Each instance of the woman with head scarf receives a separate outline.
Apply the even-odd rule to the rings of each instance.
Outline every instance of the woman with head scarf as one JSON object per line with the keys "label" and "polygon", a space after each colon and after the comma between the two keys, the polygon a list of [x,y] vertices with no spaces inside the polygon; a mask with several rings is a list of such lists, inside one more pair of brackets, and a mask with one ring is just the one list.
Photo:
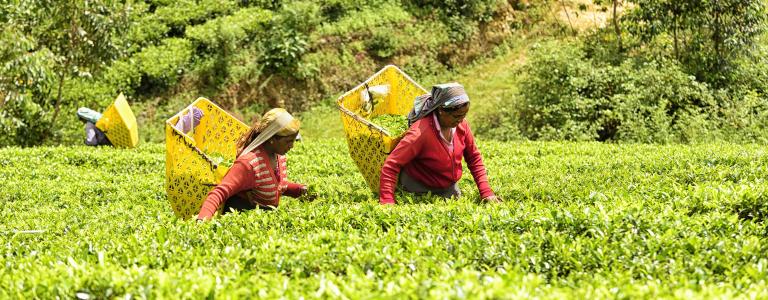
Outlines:
{"label": "woman with head scarf", "polygon": [[256,208],[270,209],[278,206],[281,195],[297,197],[307,194],[307,186],[287,181],[286,154],[292,147],[299,133],[300,122],[283,109],[276,108],[269,111],[246,132],[237,143],[237,158],[231,168],[222,180],[207,196],[198,215],[198,220],[207,219],[213,216],[220,206],[224,205],[223,214],[232,210],[248,210]]}
{"label": "woman with head scarf", "polygon": [[417,97],[413,110],[408,114],[409,129],[403,138],[389,155],[382,168],[380,180],[380,204],[395,204],[394,192],[398,182],[403,190],[417,194],[430,193],[444,197],[459,197],[461,193],[457,184],[462,175],[462,156],[466,161],[469,169],[479,189],[482,200],[486,202],[499,202],[500,200],[491,189],[481,155],[476,146],[474,138],[468,124],[464,119],[469,110],[470,101],[463,87],[455,82],[433,86],[431,93]]}

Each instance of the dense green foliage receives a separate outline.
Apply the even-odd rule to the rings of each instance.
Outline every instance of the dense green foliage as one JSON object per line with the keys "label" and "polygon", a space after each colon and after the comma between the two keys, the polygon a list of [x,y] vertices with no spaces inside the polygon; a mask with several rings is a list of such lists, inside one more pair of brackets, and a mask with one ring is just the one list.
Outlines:
{"label": "dense green foliage", "polygon": [[[396,64],[423,86],[465,78],[482,78],[490,82],[468,90],[474,100],[472,122],[478,136],[503,140],[585,140],[665,143],[722,141],[766,143],[768,135],[765,113],[768,102],[768,39],[765,32],[768,6],[764,0],[685,1],[654,0],[532,1],[467,0],[431,1],[391,0],[258,0],[148,0],[119,3],[106,1],[24,1],[0,5],[0,145],[75,144],[82,140],[82,126],[73,113],[79,105],[102,110],[121,92],[126,93],[139,121],[142,141],[159,142],[164,138],[163,122],[199,96],[207,97],[247,123],[270,107],[285,107],[296,114],[317,107],[321,112],[333,107],[332,98],[356,85],[386,64]],[[510,69],[500,78],[461,73],[511,48],[520,55],[502,63]],[[326,125],[337,117],[332,112],[322,116],[303,115]],[[577,26],[580,19],[594,19],[594,26]]]}
{"label": "dense green foliage", "polygon": [[756,37],[764,31],[764,24],[768,10],[763,0],[661,0],[634,0],[635,8],[622,18],[628,31],[645,43],[653,42],[657,39],[671,39],[673,56],[685,66],[688,73],[693,74],[701,81],[709,83],[718,88],[727,87],[738,79],[738,74],[733,74],[739,67],[738,62],[740,58],[752,55]]}
{"label": "dense green foliage", "polygon": [[717,140],[727,140],[739,142],[768,142],[766,111],[768,107],[768,95],[762,90],[749,90],[727,91],[714,89],[684,72],[679,64],[672,60],[626,60],[618,65],[607,64],[588,55],[587,51],[579,45],[550,43],[541,45],[535,52],[525,70],[529,77],[521,83],[521,93],[524,100],[519,109],[520,130],[524,135],[532,139],[605,140],[614,140],[644,142],[703,142]]}
{"label": "dense green foliage", "polygon": [[[335,0],[247,1],[233,0],[131,1],[123,3],[104,1],[82,1],[68,2],[24,0],[15,5],[0,4],[1,41],[0,52],[0,97],[30,94],[26,99],[0,102],[0,145],[38,145],[51,137],[50,143],[79,141],[80,125],[71,114],[80,105],[102,110],[122,91],[137,109],[150,111],[138,116],[141,122],[160,122],[201,94],[238,113],[256,114],[267,107],[283,106],[293,111],[309,106],[352,87],[385,64],[396,63],[415,76],[434,74],[469,63],[511,35],[510,23],[520,28],[543,16],[548,4],[514,6],[506,1],[490,0],[448,1],[369,0],[365,1]],[[45,121],[55,115],[61,105],[65,105],[62,126]],[[61,59],[60,44],[66,41],[73,59]],[[73,11],[82,13],[83,22],[68,22]],[[516,19],[514,15],[527,16],[526,23]],[[157,140],[158,130],[149,139]],[[65,79],[63,69],[71,73]]]}
{"label": "dense green foliage", "polygon": [[401,115],[385,114],[371,118],[371,122],[375,124],[380,126],[388,132],[390,136],[399,136],[407,130],[408,130],[408,121],[406,117]]}
{"label": "dense green foliage", "polygon": [[115,58],[121,55],[122,50],[117,39],[128,25],[128,13],[126,8],[111,2],[74,0],[70,1],[15,1],[0,4],[0,26],[0,134],[0,146],[11,144],[27,146],[38,144],[55,133],[56,122],[62,107],[72,105],[73,99],[64,95],[64,86],[70,83],[71,79],[93,77]]}
{"label": "dense green foliage", "polygon": [[509,101],[511,108],[488,113],[481,120],[506,120],[514,125],[499,129],[487,124],[480,124],[481,132],[491,132],[500,137],[552,140],[584,140],[668,143],[673,142],[697,143],[717,140],[736,142],[768,143],[768,132],[765,120],[768,106],[768,46],[765,41],[767,4],[763,1],[635,1],[615,25],[594,30],[579,39],[559,40],[532,44],[529,60],[520,70],[518,101]]}
{"label": "dense green foliage", "polygon": [[312,184],[320,198],[308,203],[285,198],[276,212],[255,211],[224,216],[207,223],[175,219],[163,192],[165,147],[149,143],[133,151],[109,148],[61,147],[0,149],[0,216],[0,298],[68,298],[81,297],[192,298],[303,297],[336,298],[505,298],[528,297],[555,298],[764,298],[768,289],[766,207],[768,164],[764,147],[719,145],[682,146],[620,145],[592,143],[508,143],[479,141],[494,189],[506,202],[498,205],[477,205],[477,191],[467,171],[460,184],[465,196],[458,200],[398,197],[400,204],[382,208],[369,192],[347,154],[344,140],[305,141],[289,153],[289,175],[294,181]]}
{"label": "dense green foliage", "polygon": [[[282,198],[279,210],[233,213],[204,223],[175,218],[164,192],[165,150],[162,144],[144,143],[137,149],[70,147],[0,148],[0,298],[157,298],[188,299],[211,298],[523,298],[768,298],[768,184],[768,157],[762,144],[768,143],[768,42],[765,32],[765,1],[594,0],[598,4],[624,9],[605,26],[579,34],[561,24],[532,26],[577,2],[479,0],[416,1],[412,0],[251,0],[33,1],[0,2],[0,146],[80,142],[82,127],[72,112],[80,105],[103,110],[119,92],[127,93],[138,119],[143,140],[162,141],[164,120],[199,96],[209,97],[244,121],[272,106],[312,108],[300,116],[304,138],[289,154],[289,178],[308,185],[316,200]],[[397,206],[380,206],[350,159],[344,140],[317,138],[344,135],[331,99],[390,62],[398,65],[423,85],[462,79],[473,101],[470,117],[494,190],[505,203],[484,206],[468,170],[459,182],[464,196],[450,200],[397,193]],[[719,144],[675,145],[610,144],[575,142],[500,142],[508,139],[691,143],[732,140],[747,145]],[[403,117],[383,116],[371,120],[394,134],[405,129]],[[511,50],[514,58],[462,69],[480,58],[500,53]],[[213,154],[214,163],[231,165],[222,155]]]}

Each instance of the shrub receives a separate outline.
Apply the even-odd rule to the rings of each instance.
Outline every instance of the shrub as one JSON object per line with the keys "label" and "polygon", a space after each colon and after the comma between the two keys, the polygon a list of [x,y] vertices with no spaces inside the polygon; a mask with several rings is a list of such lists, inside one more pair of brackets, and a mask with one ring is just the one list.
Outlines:
{"label": "shrub", "polygon": [[763,144],[768,143],[768,96],[757,91],[753,90],[749,90],[733,97],[720,100],[720,106],[717,115],[721,122],[722,135],[733,141],[747,143],[758,143]]}
{"label": "shrub", "polygon": [[398,40],[392,35],[390,31],[382,30],[378,30],[373,33],[373,35],[365,41],[366,48],[370,53],[379,58],[387,58],[391,57],[395,55],[399,47]]}
{"label": "shrub", "polygon": [[281,0],[240,0],[236,2],[238,2],[240,6],[247,7],[258,7],[268,9],[277,9],[281,6],[283,1]]}
{"label": "shrub", "polygon": [[261,45],[261,51],[263,55],[259,61],[272,73],[276,73],[291,74],[297,67],[303,55],[307,50],[308,42],[305,36],[293,30],[279,27],[272,30],[272,34]]}
{"label": "shrub", "polygon": [[125,36],[118,38],[125,48],[127,54],[131,54],[141,50],[145,46],[157,43],[166,36],[170,29],[167,25],[160,20],[157,15],[149,12],[150,5],[139,2],[133,6],[134,13],[130,15],[132,25],[128,29]]}
{"label": "shrub", "polygon": [[312,2],[296,2],[282,8],[273,20],[259,43],[260,51],[262,55],[259,62],[264,65],[267,71],[271,73],[279,73],[290,76],[295,75],[297,70],[307,68],[299,66],[305,52],[308,50],[308,33],[321,23],[319,16],[320,7],[316,4]]}
{"label": "shrub", "polygon": [[43,140],[43,136],[47,134],[50,123],[48,114],[42,109],[41,105],[30,99],[32,95],[20,95],[15,97],[7,97],[4,102],[0,111],[0,137],[0,146],[6,146],[15,145],[27,147],[40,144]]}
{"label": "shrub", "polygon": [[676,141],[689,142],[710,140],[714,137],[709,132],[718,128],[717,119],[708,121],[717,110],[718,104],[707,85],[696,81],[694,77],[684,73],[677,63],[665,60],[651,61],[625,60],[622,64],[614,66],[588,59],[580,44],[546,44],[535,50],[524,72],[529,74],[522,84],[521,92],[523,100],[519,110],[521,132],[530,139],[601,140],[617,140],[641,142],[665,142]]}
{"label": "shrub", "polygon": [[32,146],[42,143],[47,129],[51,126],[49,109],[51,101],[48,96],[55,85],[56,75],[54,71],[53,53],[44,48],[38,51],[32,50],[41,47],[34,38],[23,33],[18,27],[6,26],[0,30],[0,87],[0,146],[18,145],[23,146]]}
{"label": "shrub", "polygon": [[235,14],[214,19],[203,24],[189,27],[186,28],[186,37],[213,52],[224,44],[238,46],[247,41],[257,32],[263,31],[265,26],[272,19],[272,12],[258,8],[247,8],[237,11]]}
{"label": "shrub", "polygon": [[473,122],[470,124],[475,135],[484,139],[492,139],[502,141],[524,140],[525,138],[521,133],[518,126],[519,122],[514,107],[504,106],[499,107],[494,107],[494,111],[473,111]]}
{"label": "shrub", "polygon": [[717,106],[712,95],[706,84],[697,82],[693,77],[683,72],[679,65],[672,62],[649,63],[636,66],[631,62],[625,62],[621,67],[627,74],[626,81],[622,83],[622,89],[611,97],[611,101],[616,107],[616,124],[615,134],[611,139],[640,142],[664,142],[677,141],[688,142],[710,140],[707,134],[713,126],[714,122],[706,122],[707,110]]}
{"label": "shrub", "polygon": [[170,38],[162,41],[164,42],[158,46],[152,46],[145,48],[133,57],[136,62],[142,75],[142,87],[146,88],[163,87],[167,87],[175,84],[193,55],[191,43],[187,39]]}
{"label": "shrub", "polygon": [[180,0],[168,5],[157,8],[155,14],[160,21],[180,32],[183,32],[183,27],[200,23],[208,18],[230,13],[236,9],[235,1],[231,0]]}
{"label": "shrub", "polygon": [[419,9],[423,15],[434,15],[442,22],[448,25],[450,31],[449,35],[454,42],[465,40],[475,35],[477,31],[479,23],[486,23],[492,21],[494,15],[499,9],[503,5],[504,1],[498,0],[448,0],[444,1],[432,0],[424,1],[407,1],[407,3]]}
{"label": "shrub", "polygon": [[318,38],[329,35],[345,37],[355,34],[365,33],[373,29],[382,27],[392,29],[388,26],[409,22],[413,19],[412,15],[401,7],[394,4],[381,4],[381,5],[366,7],[354,12],[347,12],[338,17],[337,21],[322,24],[312,36]]}
{"label": "shrub", "polygon": [[523,102],[520,112],[521,130],[523,134],[532,139],[548,139],[591,140],[596,139],[602,117],[598,108],[606,102],[605,98],[598,95],[600,91],[599,86],[612,85],[609,81],[610,76],[603,71],[593,70],[586,61],[580,48],[574,45],[545,45],[534,49],[535,53],[526,67],[527,78],[522,85]]}
{"label": "shrub", "polygon": [[141,85],[141,76],[142,74],[134,59],[125,59],[123,60],[115,61],[110,67],[106,69],[103,75],[103,81],[113,87],[114,93],[115,95],[121,92],[127,95],[132,95],[137,88]]}
{"label": "shrub", "polygon": [[406,1],[406,2],[425,11],[437,11],[438,15],[449,17],[458,17],[465,18],[469,20],[487,22],[491,20],[493,15],[502,3],[504,1],[498,0],[423,0],[419,1]]}

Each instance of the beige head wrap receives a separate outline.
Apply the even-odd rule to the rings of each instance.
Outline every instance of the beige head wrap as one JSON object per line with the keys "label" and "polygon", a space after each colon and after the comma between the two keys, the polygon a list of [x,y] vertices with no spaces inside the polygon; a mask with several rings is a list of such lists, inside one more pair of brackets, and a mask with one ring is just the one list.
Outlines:
{"label": "beige head wrap", "polygon": [[265,113],[261,120],[259,122],[258,135],[253,140],[240,154],[240,156],[250,152],[258,147],[275,135],[282,136],[289,136],[298,133],[300,127],[300,123],[298,119],[293,118],[291,114],[284,109],[280,108],[274,108]]}

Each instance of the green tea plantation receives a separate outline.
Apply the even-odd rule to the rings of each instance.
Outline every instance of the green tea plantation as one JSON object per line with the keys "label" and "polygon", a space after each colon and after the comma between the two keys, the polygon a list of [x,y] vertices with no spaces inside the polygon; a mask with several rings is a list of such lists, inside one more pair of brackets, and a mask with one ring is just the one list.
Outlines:
{"label": "green tea plantation", "polygon": [[173,299],[315,298],[352,299],[502,299],[528,297],[552,299],[637,298],[768,298],[768,183],[768,154],[763,146],[721,144],[660,146],[587,143],[510,143],[479,141],[494,189],[504,204],[477,204],[478,193],[468,171],[460,182],[464,197],[456,200],[398,195],[398,206],[380,206],[350,159],[344,139],[304,140],[289,153],[289,179],[312,185],[319,196],[313,203],[284,197],[278,210],[227,214],[206,223],[175,218],[164,193],[164,145],[147,143],[134,150],[78,147],[0,148],[0,299],[113,299],[154,298]]}

